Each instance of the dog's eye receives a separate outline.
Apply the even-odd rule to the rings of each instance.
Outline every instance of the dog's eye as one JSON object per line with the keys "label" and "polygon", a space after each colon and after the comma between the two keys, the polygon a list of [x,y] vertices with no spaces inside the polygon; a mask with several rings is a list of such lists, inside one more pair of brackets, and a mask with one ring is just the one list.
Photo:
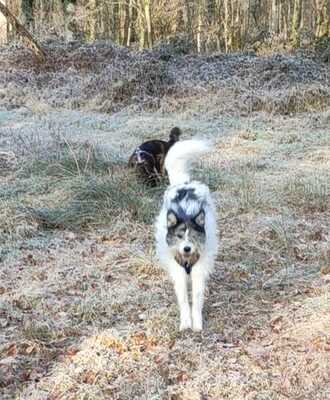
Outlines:
{"label": "dog's eye", "polygon": [[180,240],[181,239],[185,236],[181,233],[177,233],[176,237],[177,236]]}

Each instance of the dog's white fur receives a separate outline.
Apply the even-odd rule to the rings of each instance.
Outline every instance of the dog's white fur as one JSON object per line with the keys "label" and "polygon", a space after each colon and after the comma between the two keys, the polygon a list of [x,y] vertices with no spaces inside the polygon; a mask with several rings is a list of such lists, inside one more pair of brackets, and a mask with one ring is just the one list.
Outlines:
{"label": "dog's white fur", "polygon": [[[191,328],[196,331],[201,331],[203,326],[202,313],[204,298],[204,293],[209,275],[213,271],[215,258],[217,251],[218,244],[215,208],[208,187],[200,182],[194,181],[190,182],[190,176],[189,172],[190,162],[210,150],[206,142],[198,140],[188,140],[179,142],[173,145],[169,151],[165,160],[165,167],[169,175],[170,185],[164,195],[162,208],[156,222],[156,251],[162,267],[168,272],[173,281],[179,307],[180,311],[180,330]],[[184,189],[194,188],[197,198],[202,201],[205,214],[205,245],[199,259],[192,268],[190,275],[187,274],[184,268],[177,263],[172,252],[170,250],[166,240],[167,230],[167,213],[171,206],[171,202],[177,195],[178,190]],[[199,212],[200,202],[191,200],[183,204],[184,211],[192,215]],[[188,296],[188,285],[189,275],[191,277],[192,291],[192,307],[190,308]]]}

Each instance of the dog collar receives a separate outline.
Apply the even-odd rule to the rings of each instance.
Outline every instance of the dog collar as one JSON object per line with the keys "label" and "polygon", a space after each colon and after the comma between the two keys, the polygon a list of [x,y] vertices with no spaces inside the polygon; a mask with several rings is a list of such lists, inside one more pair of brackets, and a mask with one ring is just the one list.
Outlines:
{"label": "dog collar", "polygon": [[192,265],[191,265],[186,262],[183,267],[188,275],[190,274],[192,267]]}

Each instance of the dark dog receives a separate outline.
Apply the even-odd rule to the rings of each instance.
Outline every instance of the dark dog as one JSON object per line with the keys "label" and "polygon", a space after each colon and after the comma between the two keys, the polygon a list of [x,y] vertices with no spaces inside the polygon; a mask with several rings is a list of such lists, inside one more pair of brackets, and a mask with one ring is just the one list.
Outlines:
{"label": "dark dog", "polygon": [[162,175],[164,175],[164,162],[166,154],[173,144],[178,141],[182,131],[177,127],[174,127],[171,131],[169,137],[169,141],[157,140],[151,140],[143,143],[137,147],[129,159],[128,166],[136,169],[138,175],[142,178],[144,182],[152,185],[152,186],[156,185]]}

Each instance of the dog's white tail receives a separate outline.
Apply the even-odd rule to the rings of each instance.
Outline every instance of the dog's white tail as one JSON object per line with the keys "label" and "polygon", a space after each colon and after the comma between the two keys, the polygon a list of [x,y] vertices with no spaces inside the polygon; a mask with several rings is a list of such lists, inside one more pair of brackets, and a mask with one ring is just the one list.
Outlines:
{"label": "dog's white tail", "polygon": [[185,183],[190,181],[190,167],[191,161],[195,161],[198,157],[210,151],[210,147],[208,143],[204,141],[200,140],[187,140],[185,141],[179,141],[174,144],[170,149],[165,159],[165,167],[167,171],[169,176],[170,184],[173,185]]}

